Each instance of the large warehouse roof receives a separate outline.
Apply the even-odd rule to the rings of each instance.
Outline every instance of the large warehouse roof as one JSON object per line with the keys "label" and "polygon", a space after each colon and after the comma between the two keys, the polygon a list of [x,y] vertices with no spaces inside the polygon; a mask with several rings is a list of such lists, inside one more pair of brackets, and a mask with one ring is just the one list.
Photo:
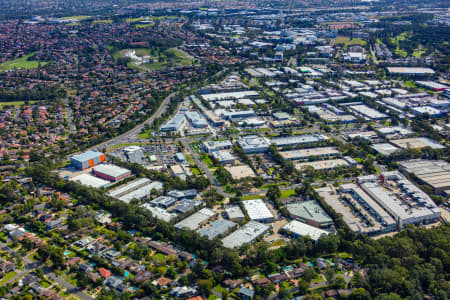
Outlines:
{"label": "large warehouse roof", "polygon": [[247,200],[242,202],[246,211],[248,215],[251,220],[258,220],[273,219],[274,217],[273,215],[267,206],[262,199],[257,199],[253,200]]}
{"label": "large warehouse roof", "polygon": [[386,69],[390,72],[388,73],[403,74],[411,74],[415,75],[428,74],[432,74],[436,73],[430,68],[416,67],[389,67]]}
{"label": "large warehouse roof", "polygon": [[327,224],[332,224],[333,222],[332,218],[330,217],[320,205],[318,201],[314,200],[309,200],[311,201],[306,201],[289,204],[287,205],[287,209],[289,213],[303,220],[310,220],[314,221],[318,223]]}
{"label": "large warehouse roof", "polygon": [[89,160],[97,157],[103,155],[103,153],[98,151],[92,150],[90,150],[83,153],[72,156],[71,160],[72,159],[79,161],[87,161]]}
{"label": "large warehouse roof", "polygon": [[237,224],[233,222],[228,220],[222,219],[221,220],[217,220],[212,223],[210,227],[200,229],[198,231],[201,236],[206,236],[211,240],[218,236],[226,233]]}
{"label": "large warehouse roof", "polygon": [[155,181],[148,184],[128,193],[120,197],[119,200],[129,203],[132,199],[141,199],[147,196],[151,193],[153,189],[160,191],[164,188],[162,183],[158,181]]}
{"label": "large warehouse roof", "polygon": [[69,179],[72,181],[78,182],[83,185],[96,188],[107,187],[110,183],[110,182],[93,176],[85,173],[78,175]]}
{"label": "large warehouse roof", "polygon": [[324,234],[326,235],[330,233],[326,231],[295,220],[294,220],[284,226],[283,229],[287,231],[289,231],[296,235],[301,236],[310,236],[312,240],[317,241],[320,237],[320,236]]}
{"label": "large warehouse roof", "polygon": [[96,166],[92,169],[96,172],[104,174],[108,176],[115,177],[119,177],[127,174],[130,173],[130,170],[114,165],[110,164],[102,164],[97,166]]}
{"label": "large warehouse roof", "polygon": [[223,245],[228,248],[234,248],[239,247],[246,243],[251,243],[259,237],[268,231],[270,228],[269,226],[255,221],[250,221],[239,229],[223,239],[222,240]]}
{"label": "large warehouse roof", "polygon": [[150,183],[150,179],[146,178],[141,178],[127,184],[123,185],[116,189],[109,192],[108,195],[112,197],[119,197],[141,187]]}
{"label": "large warehouse roof", "polygon": [[312,148],[302,149],[287,151],[280,152],[280,154],[283,158],[284,159],[291,160],[302,159],[307,158],[311,156],[319,156],[317,157],[326,156],[336,156],[341,154],[342,153],[336,149],[338,148],[334,147],[318,147],[316,148]]}
{"label": "large warehouse roof", "polygon": [[196,230],[200,225],[200,224],[204,222],[215,215],[216,213],[213,211],[207,208],[204,208],[174,225],[178,229],[182,229],[187,228],[191,230]]}
{"label": "large warehouse roof", "polygon": [[315,134],[309,135],[300,135],[287,137],[283,137],[273,138],[270,142],[278,146],[286,146],[302,144],[313,143],[322,141],[330,139],[329,138],[329,137],[323,134]]}

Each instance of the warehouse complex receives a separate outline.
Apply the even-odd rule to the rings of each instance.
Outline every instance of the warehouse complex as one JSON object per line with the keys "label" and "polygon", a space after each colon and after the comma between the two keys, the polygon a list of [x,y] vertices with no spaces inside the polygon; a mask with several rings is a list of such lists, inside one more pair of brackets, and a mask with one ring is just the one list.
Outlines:
{"label": "warehouse complex", "polygon": [[399,162],[399,167],[401,171],[406,173],[413,174],[423,183],[428,185],[433,188],[433,191],[437,194],[450,194],[450,164],[445,161],[433,161],[423,160],[411,160],[407,161]]}
{"label": "warehouse complex", "polygon": [[439,209],[429,196],[414,185],[399,172],[393,171],[382,173],[378,179],[375,175],[369,178],[368,176],[359,177],[358,180],[360,187],[385,210],[392,216],[397,223],[399,229],[408,224],[413,224],[417,225],[437,222],[440,218],[441,213]]}
{"label": "warehouse complex", "polygon": [[217,237],[225,234],[237,225],[233,222],[228,220],[222,219],[221,220],[217,220],[212,223],[210,227],[206,227],[198,230],[198,232],[201,236],[205,236],[209,239],[211,240]]}
{"label": "warehouse complex", "polygon": [[245,136],[240,138],[238,141],[239,146],[243,149],[245,153],[249,154],[254,153],[262,153],[268,151],[270,145],[270,141],[267,138],[254,135],[249,135],[251,136]]}
{"label": "warehouse complex", "polygon": [[287,224],[283,227],[282,228],[285,232],[289,233],[292,237],[297,238],[303,236],[309,236],[313,241],[317,241],[320,237],[320,236],[329,234],[330,232],[318,228],[296,220],[293,220]]}
{"label": "warehouse complex", "polygon": [[110,164],[102,164],[93,168],[92,173],[93,171],[93,174],[100,178],[114,182],[119,181],[131,176],[131,171],[127,169]]}
{"label": "warehouse complex", "polygon": [[232,143],[228,140],[223,140],[221,141],[208,141],[203,143],[203,150],[208,153],[210,153],[221,150],[230,149],[232,148]]}
{"label": "warehouse complex", "polygon": [[306,201],[288,204],[286,207],[289,213],[292,218],[303,222],[310,225],[317,227],[328,227],[333,225],[333,220],[324,210],[316,200],[309,200],[311,201]]}
{"label": "warehouse complex", "polygon": [[356,165],[357,163],[350,157],[345,157],[341,158],[327,160],[323,160],[308,162],[298,163],[295,165],[296,169],[301,170],[307,167],[311,167],[316,170],[331,170],[341,166],[347,166]]}
{"label": "warehouse complex", "polygon": [[270,230],[270,226],[254,221],[250,221],[243,226],[226,237],[222,241],[223,245],[228,248],[237,248],[241,246],[246,243],[252,243],[258,238]]}
{"label": "warehouse complex", "polygon": [[310,134],[306,134],[304,135],[299,135],[287,137],[279,137],[271,139],[271,144],[274,144],[279,147],[291,146],[307,144],[311,143],[315,143],[324,141],[329,140],[329,137],[323,134],[316,134],[308,135]]}
{"label": "warehouse complex", "polygon": [[245,216],[240,207],[236,205],[237,206],[231,206],[226,208],[226,213],[228,217],[231,221],[237,222],[241,222],[245,220]]}
{"label": "warehouse complex", "polygon": [[403,139],[391,140],[390,143],[400,148],[405,149],[419,149],[427,147],[431,147],[433,149],[442,149],[446,147],[442,145],[437,142],[425,137],[421,137],[419,138],[407,138]]}
{"label": "warehouse complex", "polygon": [[151,182],[148,178],[141,178],[120,187],[114,190],[109,192],[108,195],[124,202],[129,203],[133,199],[143,200],[149,196],[153,190],[161,191],[163,188],[163,184],[158,181]]}
{"label": "warehouse complex", "polygon": [[298,160],[307,159],[312,156],[322,158],[332,157],[335,156],[339,156],[342,152],[338,151],[336,147],[318,147],[316,148],[311,148],[295,150],[287,151],[280,152],[280,155],[286,160]]}
{"label": "warehouse complex", "polygon": [[272,213],[262,199],[256,199],[254,200],[247,200],[242,202],[247,213],[250,219],[254,221],[257,221],[265,223],[269,223],[274,221],[274,217]]}
{"label": "warehouse complex", "polygon": [[217,214],[213,211],[207,208],[202,208],[202,209],[190,216],[175,224],[175,228],[179,229],[183,229],[186,228],[190,230],[195,230],[203,223],[211,218]]}
{"label": "warehouse complex", "polygon": [[225,150],[222,150],[218,151],[212,152],[212,155],[219,163],[224,164],[232,164],[234,163],[236,159],[235,158],[229,151]]}
{"label": "warehouse complex", "polygon": [[389,73],[393,74],[408,75],[414,75],[419,76],[428,75],[432,75],[435,73],[431,68],[417,67],[388,67],[387,69]]}
{"label": "warehouse complex", "polygon": [[71,162],[72,166],[80,170],[84,170],[88,168],[93,167],[105,161],[106,158],[104,153],[97,151],[91,150],[86,152],[72,156],[71,158]]}
{"label": "warehouse complex", "polygon": [[161,131],[175,131],[179,130],[181,126],[185,123],[186,119],[184,115],[185,114],[177,114],[165,124],[162,126],[160,128]]}
{"label": "warehouse complex", "polygon": [[110,182],[96,177],[89,174],[84,173],[70,178],[71,181],[77,182],[83,185],[90,187],[97,188],[102,188],[110,186]]}

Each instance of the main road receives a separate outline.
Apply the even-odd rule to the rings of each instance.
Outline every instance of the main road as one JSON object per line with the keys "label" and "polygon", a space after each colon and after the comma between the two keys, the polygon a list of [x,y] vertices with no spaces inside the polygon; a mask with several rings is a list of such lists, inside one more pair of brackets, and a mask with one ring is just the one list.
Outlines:
{"label": "main road", "polygon": [[[167,111],[168,105],[171,99],[175,96],[177,92],[173,92],[164,99],[156,111],[156,112],[151,115],[148,119],[141,123],[137,125],[128,131],[113,138],[84,150],[84,151],[96,149],[100,149],[106,147],[110,147],[117,144],[129,143],[137,139],[138,136],[146,124],[152,125],[156,118],[162,117],[160,116]],[[77,153],[73,153],[68,156],[72,156]]]}

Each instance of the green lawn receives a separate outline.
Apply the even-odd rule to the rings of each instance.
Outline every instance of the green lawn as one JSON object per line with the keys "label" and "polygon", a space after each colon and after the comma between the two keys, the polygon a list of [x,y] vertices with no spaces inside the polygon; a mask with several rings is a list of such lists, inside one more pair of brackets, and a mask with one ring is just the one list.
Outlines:
{"label": "green lawn", "polygon": [[227,288],[225,288],[220,285],[217,285],[214,287],[214,291],[215,289],[218,293],[222,293],[227,290],[225,289]]}
{"label": "green lawn", "polygon": [[197,176],[202,174],[200,170],[200,169],[193,167],[195,168],[191,168],[192,173]]}
{"label": "green lawn", "polygon": [[138,28],[147,28],[152,27],[156,24],[152,23],[149,23],[145,24],[136,24],[135,27]]}
{"label": "green lawn", "polygon": [[396,54],[402,57],[407,57],[408,53],[404,50],[399,48],[399,41],[403,41],[408,39],[411,35],[411,33],[409,32],[404,32],[400,34],[393,38],[390,38],[391,43],[392,43],[396,45],[395,54]]}
{"label": "green lawn", "polygon": [[195,166],[195,162],[193,158],[190,154],[185,154],[186,159],[190,166]]}
{"label": "green lawn", "polygon": [[134,23],[142,21],[146,20],[145,19],[144,17],[141,17],[137,18],[128,18],[124,20],[128,23]]}
{"label": "green lawn", "polygon": [[[149,56],[152,62],[147,63],[139,65],[132,61],[126,65],[130,68],[140,70],[155,70],[167,68],[177,66],[184,66],[192,64],[193,60],[189,57],[182,51],[175,48],[171,48],[164,51],[158,52],[156,48],[152,54],[151,49],[147,48],[135,48],[136,55],[141,57],[145,56]],[[116,60],[119,58],[124,56],[124,52],[130,49],[124,49],[126,50],[117,51],[112,54],[114,59]]]}
{"label": "green lawn", "polygon": [[81,20],[85,20],[91,18],[91,16],[79,15],[81,16],[77,16],[63,17],[58,19],[61,20],[79,20],[79,21]]}
{"label": "green lawn", "polygon": [[242,200],[247,200],[260,199],[264,197],[263,195],[248,195],[246,196],[242,196]]}
{"label": "green lawn", "polygon": [[345,49],[346,48],[350,46],[357,45],[363,46],[366,45],[367,42],[361,39],[355,38],[351,39],[348,37],[337,37],[335,41],[335,44],[344,44]]}
{"label": "green lawn", "polygon": [[214,165],[210,158],[207,154],[203,153],[200,157],[203,163],[209,168],[213,168],[214,166]]}
{"label": "green lawn", "polygon": [[424,49],[422,45],[419,45],[419,47],[415,49],[412,55],[413,56],[418,58],[422,57],[426,52],[427,50],[425,47]]}
{"label": "green lawn", "polygon": [[291,184],[288,182],[278,182],[280,183],[270,184],[263,185],[259,188],[262,189],[267,189],[272,186],[276,186],[283,187],[289,186]]}
{"label": "green lawn", "polygon": [[113,21],[111,19],[107,19],[105,20],[95,20],[94,19],[93,24],[111,24]]}
{"label": "green lawn", "polygon": [[279,240],[274,241],[270,246],[271,247],[279,246],[283,246],[286,245],[286,241],[285,243],[284,241],[279,239]]}
{"label": "green lawn", "polygon": [[0,64],[0,72],[3,72],[8,70],[17,68],[24,69],[31,69],[38,68],[39,64],[43,66],[48,63],[46,62],[40,62],[32,60],[28,61],[30,60],[27,59],[35,54],[33,53],[26,55],[14,60],[8,61],[6,61]]}
{"label": "green lawn", "polygon": [[280,197],[281,199],[290,197],[291,196],[295,195],[295,189],[290,189],[288,190],[281,190],[281,197]]}
{"label": "green lawn", "polygon": [[404,84],[409,87],[416,88],[417,88],[417,87],[413,81],[405,81]]}
{"label": "green lawn", "polygon": [[39,283],[45,288],[47,288],[51,286],[51,283],[47,280],[43,280]]}
{"label": "green lawn", "polygon": [[[20,107],[20,106],[25,104],[25,101],[9,101],[11,102],[5,101],[7,102],[0,102],[0,108],[2,108],[6,106],[9,106]],[[33,104],[39,101],[28,101],[29,104]]]}
{"label": "green lawn", "polygon": [[151,130],[147,131],[145,131],[141,133],[138,134],[139,138],[142,139],[148,139],[150,138],[150,134]]}
{"label": "green lawn", "polygon": [[179,50],[174,48],[171,48],[161,53],[161,60],[158,59],[160,58],[154,57],[155,61],[152,63],[144,64],[145,67],[151,69],[155,70],[156,69],[160,69],[174,66],[179,65],[185,66],[190,64],[192,63],[192,59],[188,58],[183,52]]}
{"label": "green lawn", "polygon": [[6,273],[2,279],[0,281],[0,286],[1,286],[5,284],[10,280],[16,276],[17,274],[17,272],[13,271]]}

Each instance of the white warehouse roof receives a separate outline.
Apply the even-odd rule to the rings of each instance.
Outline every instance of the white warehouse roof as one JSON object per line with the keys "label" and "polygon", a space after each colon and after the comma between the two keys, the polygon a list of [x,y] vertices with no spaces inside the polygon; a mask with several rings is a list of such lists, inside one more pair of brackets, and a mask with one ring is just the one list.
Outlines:
{"label": "white warehouse roof", "polygon": [[270,226],[254,221],[250,221],[239,229],[226,237],[222,241],[223,245],[228,248],[234,248],[239,247],[246,243],[251,243],[270,229]]}
{"label": "white warehouse roof", "polygon": [[271,212],[267,206],[262,199],[257,199],[253,200],[247,200],[242,202],[246,211],[248,215],[251,220],[269,220],[274,218],[273,214]]}
{"label": "white warehouse roof", "polygon": [[301,236],[310,236],[312,240],[317,241],[320,237],[320,236],[324,234],[326,235],[330,233],[330,232],[314,227],[296,220],[294,220],[284,226],[283,229],[287,231],[289,231],[296,235]]}
{"label": "white warehouse roof", "polygon": [[93,176],[85,173],[78,175],[70,179],[71,181],[78,182],[83,185],[86,186],[97,188],[106,187],[110,184],[110,182]]}

